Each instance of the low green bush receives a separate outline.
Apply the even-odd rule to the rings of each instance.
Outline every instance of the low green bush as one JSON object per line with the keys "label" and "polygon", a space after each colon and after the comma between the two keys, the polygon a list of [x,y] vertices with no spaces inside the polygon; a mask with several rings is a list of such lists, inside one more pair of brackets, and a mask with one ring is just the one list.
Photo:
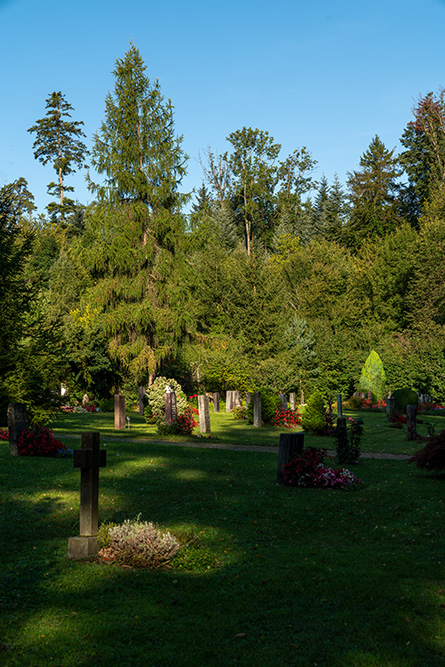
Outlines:
{"label": "low green bush", "polygon": [[309,398],[304,412],[301,419],[301,426],[306,431],[312,431],[313,433],[320,434],[325,432],[325,420],[326,410],[324,398],[321,392],[316,390]]}
{"label": "low green bush", "polygon": [[396,402],[396,410],[401,413],[406,413],[406,409],[407,405],[418,405],[418,397],[416,392],[413,389],[403,388],[395,391],[392,395]]}
{"label": "low green bush", "polygon": [[[282,405],[279,397],[268,389],[263,387],[258,390],[261,395],[261,401],[262,421],[265,423],[270,423],[274,419],[276,412]],[[247,418],[249,424],[253,424],[254,396],[247,407]]]}

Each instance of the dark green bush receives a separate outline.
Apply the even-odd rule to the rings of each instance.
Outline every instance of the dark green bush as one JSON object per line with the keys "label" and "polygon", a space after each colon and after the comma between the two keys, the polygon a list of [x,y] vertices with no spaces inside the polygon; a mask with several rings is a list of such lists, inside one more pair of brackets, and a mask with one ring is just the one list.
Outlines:
{"label": "dark green bush", "polygon": [[395,391],[392,396],[396,401],[396,410],[400,413],[406,413],[406,409],[407,405],[417,405],[418,401],[418,397],[416,392],[413,389],[403,388]]}

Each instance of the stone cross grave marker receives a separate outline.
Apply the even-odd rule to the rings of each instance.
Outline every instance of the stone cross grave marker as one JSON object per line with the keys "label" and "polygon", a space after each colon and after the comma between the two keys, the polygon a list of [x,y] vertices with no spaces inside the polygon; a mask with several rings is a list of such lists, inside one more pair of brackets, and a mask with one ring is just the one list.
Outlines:
{"label": "stone cross grave marker", "polygon": [[125,415],[125,396],[116,394],[114,397],[114,426],[115,430],[125,429],[126,424]]}
{"label": "stone cross grave marker", "polygon": [[8,422],[9,444],[10,454],[13,456],[18,456],[18,441],[22,433],[29,425],[26,406],[25,404],[17,403],[10,403],[8,406]]}
{"label": "stone cross grave marker", "polygon": [[290,433],[280,434],[277,480],[277,485],[281,485],[284,484],[284,479],[283,466],[295,458],[295,456],[302,453],[304,445],[304,432],[299,432],[297,433]]}
{"label": "stone cross grave marker", "polygon": [[199,395],[198,400],[199,420],[200,432],[203,434],[211,433],[210,417],[209,404],[209,400],[208,396],[204,395]]}
{"label": "stone cross grave marker", "polygon": [[100,450],[100,432],[90,432],[81,434],[81,450],[74,450],[74,468],[81,468],[80,499],[80,536],[68,538],[68,557],[75,559],[80,559],[95,555],[98,551],[97,537],[98,529],[98,507],[99,485],[99,468],[106,466],[106,450]]}

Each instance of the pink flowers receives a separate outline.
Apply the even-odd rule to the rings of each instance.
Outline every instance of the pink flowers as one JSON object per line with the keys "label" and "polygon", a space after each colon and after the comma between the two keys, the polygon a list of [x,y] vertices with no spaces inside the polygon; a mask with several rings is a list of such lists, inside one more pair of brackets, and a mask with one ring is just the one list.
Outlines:
{"label": "pink flowers", "polygon": [[347,469],[343,468],[335,470],[324,465],[323,461],[326,450],[309,447],[304,449],[301,455],[283,466],[285,483],[293,486],[297,486],[309,488],[327,488],[345,490],[350,490],[360,488],[361,482],[352,472]]}
{"label": "pink flowers", "polygon": [[42,426],[36,425],[32,428],[25,429],[19,439],[18,444],[19,455],[24,456],[31,456],[54,457],[58,454],[66,451],[66,446],[59,440],[53,436],[53,430]]}
{"label": "pink flowers", "polygon": [[288,428],[296,428],[301,422],[301,417],[295,410],[287,409],[283,407],[276,409],[275,416],[273,421],[273,425],[276,426]]}

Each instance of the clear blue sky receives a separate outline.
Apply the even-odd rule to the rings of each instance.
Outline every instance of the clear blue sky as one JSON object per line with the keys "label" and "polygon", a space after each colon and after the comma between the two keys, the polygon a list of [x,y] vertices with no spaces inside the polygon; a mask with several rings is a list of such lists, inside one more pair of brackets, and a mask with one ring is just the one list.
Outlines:
{"label": "clear blue sky", "polygon": [[[336,171],[343,183],[348,171],[355,170],[372,137],[377,133],[388,148],[400,148],[399,139],[412,116],[411,110],[418,95],[445,87],[445,0],[376,0],[372,2],[309,0],[226,0],[222,3],[205,0],[120,0],[78,0],[72,3],[49,0],[0,0],[1,121],[0,126],[0,186],[25,176],[41,212],[50,200],[45,190],[54,173],[49,165],[44,167],[32,157],[33,136],[25,131],[45,115],[45,100],[52,91],[61,91],[74,108],[73,120],[84,120],[88,147],[103,118],[105,96],[113,87],[112,73],[116,59],[123,57],[131,39],[140,50],[150,78],[159,78],[164,95],[173,101],[177,132],[184,135],[184,147],[190,158],[184,190],[200,187],[203,178],[197,155],[209,146],[221,153],[228,148],[226,135],[245,126],[266,130],[283,146],[282,157],[305,145],[318,162],[316,178],[325,173],[330,182]],[[93,199],[84,184],[84,174],[75,174],[67,183],[75,187],[74,196],[84,204]]]}

